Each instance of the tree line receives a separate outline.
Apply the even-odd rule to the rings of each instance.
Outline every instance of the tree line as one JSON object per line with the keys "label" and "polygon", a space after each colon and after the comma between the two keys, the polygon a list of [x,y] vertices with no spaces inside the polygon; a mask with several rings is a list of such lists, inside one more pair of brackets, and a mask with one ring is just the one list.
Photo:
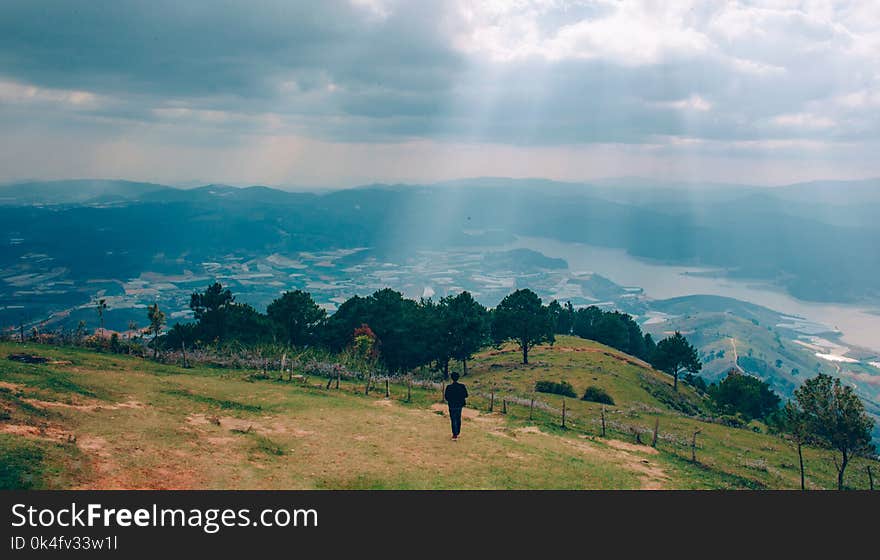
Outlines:
{"label": "tree line", "polygon": [[605,311],[594,306],[575,310],[569,301],[565,306],[554,300],[548,306],[530,289],[519,289],[508,295],[494,309],[487,309],[467,291],[434,300],[425,298],[413,300],[390,288],[379,290],[368,296],[354,296],[343,302],[333,314],[329,314],[315,302],[309,293],[301,290],[287,291],[269,304],[264,314],[250,305],[236,301],[234,294],[219,283],[213,283],[203,292],[194,292],[189,299],[195,322],[175,324],[164,336],[158,336],[157,307],[149,307],[154,349],[238,344],[247,346],[264,343],[281,343],[294,348],[320,347],[333,352],[341,352],[353,343],[356,329],[368,327],[375,337],[377,362],[389,373],[402,373],[421,366],[429,366],[448,376],[451,364],[458,363],[464,375],[470,358],[483,347],[512,341],[518,346],[522,364],[528,364],[531,350],[537,345],[554,342],[557,334],[573,335],[597,341],[645,360],[671,375],[676,389],[680,375],[697,373],[701,367],[696,351],[679,332],[655,344],[650,334],[643,334],[638,324],[630,315],[616,311]]}

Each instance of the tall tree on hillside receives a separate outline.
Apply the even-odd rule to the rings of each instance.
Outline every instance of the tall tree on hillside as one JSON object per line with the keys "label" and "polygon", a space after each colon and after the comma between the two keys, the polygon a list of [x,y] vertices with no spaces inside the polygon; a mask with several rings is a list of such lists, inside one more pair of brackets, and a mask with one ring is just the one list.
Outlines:
{"label": "tall tree on hillside", "polygon": [[275,342],[276,325],[264,314],[257,311],[253,306],[243,303],[232,303],[223,309],[221,315],[224,336],[226,340],[248,345],[263,343]]}
{"label": "tall tree on hillside", "polygon": [[702,366],[696,350],[680,332],[676,331],[673,336],[667,337],[659,342],[654,353],[652,366],[673,376],[674,382],[674,390],[677,390],[677,384],[679,375],[684,372],[695,374],[701,370]]}
{"label": "tall tree on hillside", "polygon": [[801,490],[805,490],[805,469],[802,449],[804,445],[810,442],[812,436],[807,418],[803,411],[796,403],[789,400],[781,411],[780,418],[780,426],[786,438],[795,444],[797,450],[799,461]]}
{"label": "tall tree on hillside", "polygon": [[366,298],[354,297],[343,303],[338,310],[328,321],[322,337],[325,343],[332,349],[344,348],[350,344],[353,330],[362,324],[368,324],[381,343],[381,351],[379,359],[389,372],[401,372],[430,362],[434,357],[432,334],[429,329],[432,322],[430,304],[405,298],[400,292],[387,288],[375,292]]}
{"label": "tall tree on hillside", "polygon": [[190,307],[193,311],[202,331],[202,335],[209,341],[217,340],[218,342],[222,341],[226,333],[226,311],[234,302],[234,297],[228,288],[224,288],[218,281],[206,288],[205,293],[192,293],[190,300]]}
{"label": "tall tree on hillside", "polygon": [[656,351],[656,343],[650,333],[645,333],[643,338],[644,342],[644,354],[643,358],[650,363],[653,359],[654,354]]}
{"label": "tall tree on hillside", "polygon": [[451,327],[447,318],[448,314],[447,304],[444,298],[436,303],[432,300],[423,298],[420,302],[424,323],[422,327],[429,337],[424,346],[427,356],[426,362],[433,362],[435,368],[443,373],[445,379],[449,377],[449,363],[452,358],[452,344]]}
{"label": "tall tree on hillside", "polygon": [[572,333],[576,336],[587,339],[596,340],[599,332],[599,323],[604,316],[604,312],[596,306],[587,306],[589,307],[579,309],[574,313],[572,327]]}
{"label": "tall tree on hillside", "polygon": [[543,306],[541,300],[535,293],[528,289],[520,289],[506,296],[492,312],[491,335],[495,344],[499,345],[504,342],[510,340],[516,341],[522,352],[522,364],[528,364],[528,353],[533,346],[545,342],[555,342],[553,324],[547,307]]}
{"label": "tall tree on hillside", "polygon": [[159,309],[158,303],[153,304],[148,306],[148,313],[147,313],[150,326],[150,331],[153,335],[154,359],[158,357],[158,337],[166,320],[165,313]]}
{"label": "tall tree on hillside", "polygon": [[393,362],[389,359],[386,363],[390,371],[399,372],[406,372],[416,367],[430,363],[432,359],[432,349],[433,343],[431,339],[433,333],[431,329],[436,315],[430,300],[417,301],[410,299],[404,298],[400,310],[397,327],[392,338],[394,344],[395,358]]}
{"label": "tall tree on hillside", "polygon": [[756,377],[742,373],[732,368],[721,382],[711,384],[707,390],[715,405],[722,413],[729,414],[741,413],[747,420],[758,418],[763,419],[778,411],[781,400],[768,383]]}
{"label": "tall tree on hillside", "polygon": [[355,295],[343,302],[339,307],[326,321],[322,326],[319,332],[320,343],[332,351],[339,352],[351,345],[353,331],[363,324],[370,322],[370,301],[365,297]]}
{"label": "tall tree on hillside", "polygon": [[839,453],[839,459],[835,456],[835,464],[838,474],[838,490],[843,490],[845,469],[854,454],[873,452],[871,441],[871,431],[875,422],[866,413],[862,402],[850,386],[843,385],[839,379],[824,374],[820,374],[814,378],[808,380],[793,393],[802,413],[805,425],[817,441]]}
{"label": "tall tree on hillside", "polygon": [[105,332],[104,314],[108,307],[105,298],[101,298],[96,301],[96,309],[98,314],[101,327],[101,335],[103,336]]}
{"label": "tall tree on hillside", "polygon": [[309,293],[298,290],[292,292],[287,291],[281,297],[274,300],[267,308],[267,316],[278,325],[284,334],[288,344],[294,347],[308,345],[314,341],[317,329],[326,318],[326,311],[316,304]]}
{"label": "tall tree on hillside", "polygon": [[127,338],[129,343],[127,346],[127,351],[131,355],[132,347],[131,341],[136,338],[138,326],[137,322],[133,320],[128,320],[128,329],[126,338]]}
{"label": "tall tree on hillside", "polygon": [[452,358],[462,363],[463,375],[467,375],[467,362],[475,352],[479,351],[488,338],[487,310],[480,303],[475,300],[469,292],[465,291],[455,296],[447,296],[441,300],[441,318],[444,330],[443,336],[448,337],[448,347]]}
{"label": "tall tree on hillside", "polygon": [[557,300],[553,300],[547,307],[554,325],[554,332],[557,334],[570,335],[572,332],[574,317],[574,308],[569,300],[563,307]]}

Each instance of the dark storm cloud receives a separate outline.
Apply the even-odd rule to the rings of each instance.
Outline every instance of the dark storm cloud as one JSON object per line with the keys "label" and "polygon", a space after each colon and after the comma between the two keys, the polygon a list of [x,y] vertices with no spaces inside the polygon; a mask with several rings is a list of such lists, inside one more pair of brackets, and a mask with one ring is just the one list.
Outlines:
{"label": "dark storm cloud", "polygon": [[719,143],[738,142],[750,149],[759,140],[876,141],[880,130],[880,76],[876,54],[878,13],[857,11],[850,3],[827,3],[834,9],[811,11],[793,5],[770,9],[748,3],[677,1],[668,10],[653,3],[594,1],[561,3],[539,0],[520,4],[446,1],[258,1],[6,0],[0,4],[0,126],[89,131],[94,134],[140,132],[139,126],[154,126],[153,136],[196,138],[203,129],[205,144],[240,142],[239,135],[294,134],[320,140],[377,143],[417,139],[538,146],[599,143],[661,144],[672,138]]}
{"label": "dark storm cloud", "polygon": [[384,20],[374,21],[361,9],[342,1],[300,2],[278,1],[248,3],[227,1],[205,2],[106,0],[75,2],[60,0],[10,0],[0,4],[0,72],[26,82],[51,88],[73,88],[113,94],[148,93],[164,96],[209,96],[222,95],[256,98],[275,96],[280,83],[293,80],[304,90],[325,85],[326,80],[346,85],[390,84],[403,90],[441,90],[449,81],[459,58],[431,35],[430,6],[425,2]]}

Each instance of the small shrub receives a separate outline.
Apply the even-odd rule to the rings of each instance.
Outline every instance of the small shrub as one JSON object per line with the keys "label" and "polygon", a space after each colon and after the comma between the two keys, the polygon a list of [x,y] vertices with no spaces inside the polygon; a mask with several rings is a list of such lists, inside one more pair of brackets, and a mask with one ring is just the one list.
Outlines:
{"label": "small shrub", "polygon": [[614,405],[615,403],[613,399],[604,389],[594,386],[589,386],[585,391],[581,400],[586,401],[610,405]]}
{"label": "small shrub", "polygon": [[746,422],[740,415],[736,414],[737,415],[722,415],[717,417],[716,421],[720,424],[728,427],[735,428],[743,428],[746,426]]}
{"label": "small shrub", "polygon": [[640,385],[652,396],[668,407],[690,416],[694,416],[702,412],[700,407],[697,402],[691,401],[684,392],[677,392],[668,384],[640,373]]}
{"label": "small shrub", "polygon": [[261,453],[276,456],[283,456],[285,453],[283,448],[279,444],[267,437],[256,434],[254,436],[254,444],[253,451]]}
{"label": "small shrub", "polygon": [[570,383],[564,381],[556,382],[542,380],[537,382],[534,389],[538,392],[556,394],[576,398],[576,394],[573,387]]}

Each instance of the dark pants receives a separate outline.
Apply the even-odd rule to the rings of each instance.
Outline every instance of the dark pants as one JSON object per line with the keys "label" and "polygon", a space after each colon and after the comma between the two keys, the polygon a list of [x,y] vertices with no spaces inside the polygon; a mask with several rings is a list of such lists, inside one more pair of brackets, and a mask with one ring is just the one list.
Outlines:
{"label": "dark pants", "polygon": [[451,421],[452,434],[455,436],[459,435],[461,427],[461,423],[462,407],[449,407],[449,413]]}

